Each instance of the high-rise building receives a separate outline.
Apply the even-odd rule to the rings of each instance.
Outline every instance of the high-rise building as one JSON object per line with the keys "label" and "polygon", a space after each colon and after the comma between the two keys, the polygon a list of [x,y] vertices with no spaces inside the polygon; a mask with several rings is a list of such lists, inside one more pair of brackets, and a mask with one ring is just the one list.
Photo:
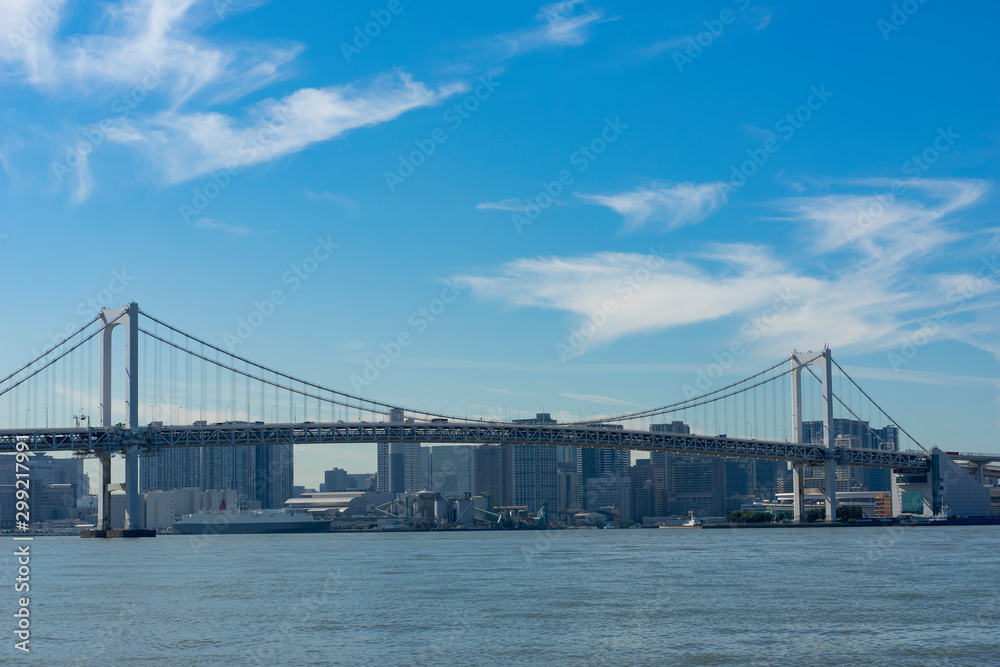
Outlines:
{"label": "high-rise building", "polygon": [[482,445],[475,448],[474,457],[474,468],[473,472],[475,493],[489,493],[494,503],[499,506],[513,506],[513,446],[505,444],[501,445]]}
{"label": "high-rise building", "polygon": [[338,468],[334,468],[324,472],[324,482],[320,491],[323,492],[340,492],[349,490],[348,476],[346,470]]}
{"label": "high-rise building", "polygon": [[525,506],[533,513],[538,512],[546,501],[550,512],[554,514],[558,505],[556,458],[555,448],[547,445],[513,445],[513,505],[518,506]]}
{"label": "high-rise building", "polygon": [[[899,447],[898,427],[890,425],[877,429],[871,428],[868,422],[849,419],[834,418],[831,427],[835,446],[839,447],[888,451],[898,451]],[[890,470],[844,466],[838,466],[837,475],[837,491],[866,491],[887,492],[891,490]],[[822,421],[803,422],[803,442],[809,444],[823,444],[823,426]],[[823,481],[808,481],[807,485],[821,487],[825,484],[825,475],[821,470],[807,469],[806,476],[807,480],[817,480],[822,477]]]}
{"label": "high-rise building", "polygon": [[632,514],[632,496],[631,479],[626,475],[609,475],[601,477],[587,479],[587,497],[588,505],[584,509],[588,511],[606,510],[617,511],[619,518],[630,518]]}
{"label": "high-rise building", "polygon": [[414,493],[421,490],[425,477],[421,470],[420,464],[421,458],[421,446],[417,443],[377,443],[377,461],[378,465],[376,490],[381,493]]}
{"label": "high-rise building", "polygon": [[285,501],[292,497],[294,459],[294,445],[266,445],[254,447],[256,456],[255,466],[256,470],[256,486],[254,496],[263,509],[279,509],[284,507]]}
{"label": "high-rise building", "polygon": [[669,510],[671,514],[683,515],[691,511],[703,516],[724,516],[726,512],[725,494],[726,474],[725,459],[720,457],[692,456],[678,456],[670,457],[667,470],[669,497]]}
{"label": "high-rise building", "polygon": [[89,476],[84,473],[84,460],[79,458],[59,458],[51,457],[52,473],[52,484],[67,484],[73,487],[78,506],[84,506],[88,504],[90,491],[89,484]]}
{"label": "high-rise building", "polygon": [[177,489],[194,488],[204,491],[236,491],[239,504],[247,508],[280,509],[293,494],[293,445],[258,445],[254,446],[225,446],[194,448],[169,448],[140,459],[140,489],[142,493]]}
{"label": "high-rise building", "polygon": [[371,473],[347,473],[348,483],[348,490],[358,490],[363,491],[374,490],[374,479],[375,475]]}
{"label": "high-rise building", "polygon": [[429,448],[429,483],[428,490],[438,492],[445,498],[472,493],[474,488],[474,466],[473,447],[465,444],[455,446],[436,446]]}
{"label": "high-rise building", "polygon": [[165,491],[184,488],[200,488],[202,476],[202,448],[194,447],[171,447],[147,456],[140,457],[140,493],[147,493],[151,491]]}
{"label": "high-rise building", "polygon": [[668,512],[666,492],[665,469],[661,466],[652,464],[651,459],[638,459],[635,464],[629,468],[628,475],[631,479],[632,499],[632,516],[628,517],[637,520],[641,520],[647,516],[665,516]]}
{"label": "high-rise building", "polygon": [[[378,443],[377,448],[378,475],[377,480],[377,491],[384,493],[413,493],[419,491],[426,480],[420,468],[421,450],[419,443]],[[391,408],[389,418],[390,423],[404,423],[404,413],[402,409]]]}
{"label": "high-rise building", "polygon": [[566,519],[570,513],[579,509],[577,488],[577,463],[573,461],[557,461],[557,511],[560,517]]}
{"label": "high-rise building", "polygon": [[[558,487],[556,465],[556,447],[544,445],[514,445],[512,455],[513,479],[513,501],[515,506],[527,506],[530,512],[538,512],[546,502],[550,513],[554,515],[558,506]],[[517,424],[557,424],[548,413],[537,413],[534,419],[513,420]]]}

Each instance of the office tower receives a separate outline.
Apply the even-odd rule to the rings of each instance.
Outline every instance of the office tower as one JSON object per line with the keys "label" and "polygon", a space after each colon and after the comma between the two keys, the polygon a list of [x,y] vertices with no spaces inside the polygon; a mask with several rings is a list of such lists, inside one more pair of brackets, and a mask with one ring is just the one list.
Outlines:
{"label": "office tower", "polygon": [[419,443],[377,443],[377,460],[378,464],[377,479],[377,490],[381,493],[413,493],[420,490],[425,480],[420,468],[421,450]]}
{"label": "office tower", "polygon": [[489,493],[497,506],[513,506],[513,447],[509,445],[481,445],[474,450],[474,493]]}
{"label": "office tower", "polygon": [[554,447],[543,445],[513,445],[513,505],[518,506],[527,506],[530,512],[535,513],[542,509],[543,504],[546,500],[549,512],[554,514],[558,505],[558,497],[556,463],[556,455]]}
{"label": "office tower", "polygon": [[139,489],[141,494],[153,491],[164,491],[183,488],[201,488],[202,470],[202,448],[194,447],[170,447],[149,455],[140,457],[140,480]]}
{"label": "office tower", "polygon": [[[550,513],[554,514],[558,505],[558,496],[555,447],[544,445],[514,445],[512,456],[513,478],[513,501],[515,506],[525,506],[533,513],[538,512],[546,501]],[[537,413],[534,419],[513,420],[515,424],[535,425],[549,425],[558,423],[547,413]]]}
{"label": "office tower", "polygon": [[665,516],[667,512],[667,504],[665,474],[665,469],[659,465],[655,465],[648,459],[639,459],[634,466],[629,467],[628,475],[631,480],[633,514],[630,518],[640,520],[647,516]]}
{"label": "office tower", "polygon": [[690,456],[672,456],[668,461],[667,471],[669,495],[669,510],[671,514],[683,515],[691,511],[704,516],[724,516],[726,511],[725,494],[725,459],[718,457]]}
{"label": "office tower", "polygon": [[294,445],[263,445],[247,448],[255,450],[255,473],[256,483],[253,496],[260,504],[262,509],[279,509],[283,507],[286,500],[292,497],[294,459]]}
{"label": "office tower", "polygon": [[430,448],[429,464],[431,485],[427,489],[440,493],[443,498],[473,493],[474,487],[474,466],[473,447],[466,445],[436,446]]}
{"label": "office tower", "polygon": [[84,473],[84,460],[79,458],[57,458],[51,457],[52,473],[52,484],[72,484],[79,507],[89,505],[89,476]]}
{"label": "office tower", "polygon": [[[899,451],[899,439],[897,427],[890,425],[880,429],[872,429],[867,422],[849,419],[834,418],[831,427],[835,447],[889,451]],[[891,479],[889,470],[844,466],[837,466],[837,491],[891,491]],[[803,443],[823,444],[823,425],[821,421],[803,422]],[[810,480],[809,485],[821,488],[826,484],[824,474],[807,468],[806,477]]]}
{"label": "office tower", "polygon": [[346,470],[338,468],[334,468],[324,472],[324,482],[321,489],[322,492],[336,492],[347,491],[350,487]]}

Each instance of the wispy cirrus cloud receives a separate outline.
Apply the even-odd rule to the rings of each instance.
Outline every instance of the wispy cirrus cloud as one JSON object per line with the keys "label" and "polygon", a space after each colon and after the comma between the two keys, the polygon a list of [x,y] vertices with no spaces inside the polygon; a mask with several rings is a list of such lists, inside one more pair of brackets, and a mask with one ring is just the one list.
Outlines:
{"label": "wispy cirrus cloud", "polygon": [[587,345],[606,344],[627,336],[734,318],[736,330],[779,303],[781,315],[764,328],[753,328],[762,350],[774,353],[826,343],[863,352],[897,348],[906,337],[943,310],[949,315],[935,333],[936,339],[960,341],[1000,356],[1000,322],[981,313],[991,313],[1000,282],[997,270],[982,270],[977,259],[964,270],[929,269],[936,254],[947,252],[943,245],[964,238],[949,227],[949,215],[983,201],[987,188],[983,182],[953,181],[923,182],[877,230],[862,251],[830,263],[817,262],[816,255],[840,251],[844,243],[815,244],[811,239],[831,225],[843,223],[844,201],[823,195],[795,198],[790,219],[809,232],[803,250],[781,251],[759,244],[715,244],[682,257],[661,260],[640,286],[627,281],[641,267],[650,267],[650,256],[636,253],[600,253],[571,257],[540,257],[509,261],[490,274],[461,276],[479,297],[516,306],[568,312],[588,322],[611,301],[615,310],[592,329]]}
{"label": "wispy cirrus cloud", "polygon": [[239,235],[249,234],[252,230],[245,226],[225,223],[209,218],[199,218],[190,223],[192,226],[220,231],[232,234]]}
{"label": "wispy cirrus cloud", "polygon": [[[122,86],[135,85],[152,75],[160,83],[155,87],[168,95],[170,104],[177,105],[211,85],[213,94],[222,98],[238,97],[278,78],[281,69],[301,51],[301,46],[287,42],[271,44],[248,42],[226,45],[211,42],[198,36],[198,29],[219,19],[208,0],[126,0],[119,4],[99,4],[100,15],[95,21],[88,5],[47,0],[6,0],[0,19],[0,76],[23,81],[38,88],[61,94],[67,89],[83,94],[106,93]],[[94,21],[102,26],[102,32],[64,36],[58,28],[74,20]]]}
{"label": "wispy cirrus cloud", "polygon": [[590,203],[605,206],[620,214],[625,219],[626,229],[634,230],[652,223],[659,223],[664,230],[671,230],[683,226],[700,222],[709,216],[724,200],[724,184],[720,182],[698,184],[691,182],[676,183],[655,183],[631,191],[608,195],[578,194],[580,198]]}
{"label": "wispy cirrus cloud", "polygon": [[476,207],[477,210],[497,210],[515,212],[520,212],[524,210],[525,206],[524,202],[515,198],[511,198],[493,202],[485,202],[479,203]]}
{"label": "wispy cirrus cloud", "polygon": [[185,113],[167,111],[145,119],[122,119],[108,134],[109,141],[141,147],[162,171],[166,180],[171,183],[182,182],[219,169],[243,167],[269,161],[301,150],[311,145],[336,138],[352,130],[387,122],[410,110],[433,105],[453,94],[465,89],[464,84],[452,84],[433,90],[404,73],[393,76],[382,76],[366,84],[301,89],[284,98],[266,100],[253,106],[244,117],[239,119],[217,112]]}
{"label": "wispy cirrus cloud", "polygon": [[986,181],[971,179],[915,179],[903,181],[887,179],[864,179],[845,182],[848,187],[864,186],[868,191],[786,198],[777,202],[778,206],[788,211],[791,219],[806,225],[813,240],[810,247],[813,253],[824,253],[852,246],[871,257],[877,257],[882,261],[898,261],[911,256],[919,256],[957,239],[957,232],[939,223],[947,216],[980,202],[990,188]]}
{"label": "wispy cirrus cloud", "polygon": [[621,399],[591,394],[561,393],[560,396],[572,399],[604,405],[612,405],[631,406],[638,407],[638,404]]}
{"label": "wispy cirrus cloud", "polygon": [[496,39],[505,49],[505,58],[542,48],[561,47],[575,47],[583,45],[589,40],[591,26],[605,19],[602,11],[593,10],[585,0],[567,0],[542,6],[535,16],[536,25],[500,35]]}

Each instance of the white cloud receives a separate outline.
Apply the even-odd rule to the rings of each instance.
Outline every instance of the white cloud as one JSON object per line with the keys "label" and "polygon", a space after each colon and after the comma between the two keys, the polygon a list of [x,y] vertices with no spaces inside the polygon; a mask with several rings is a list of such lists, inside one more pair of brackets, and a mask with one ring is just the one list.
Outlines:
{"label": "white cloud", "polygon": [[250,228],[240,225],[233,225],[225,223],[209,218],[199,218],[191,223],[192,226],[222,231],[233,234],[244,235],[251,232]]}
{"label": "white cloud", "polygon": [[360,204],[353,199],[342,194],[328,191],[315,192],[305,188],[305,194],[307,198],[316,201],[324,200],[333,202],[338,205],[350,211],[355,212],[360,209]]}
{"label": "white cloud", "polygon": [[636,53],[640,58],[651,58],[656,56],[665,51],[673,51],[687,46],[689,38],[685,36],[659,41],[649,46],[637,50]]}
{"label": "white cloud", "polygon": [[612,405],[633,406],[638,407],[638,404],[629,401],[598,395],[588,394],[562,393],[559,395],[567,398],[605,405]]}
{"label": "white cloud", "polygon": [[585,44],[589,39],[591,26],[602,20],[603,14],[590,8],[586,0],[567,0],[542,6],[535,17],[536,26],[501,35],[497,38],[505,45],[507,57],[546,47],[576,47]]}
{"label": "white cloud", "polygon": [[115,90],[125,86],[138,86],[168,92],[173,105],[177,105],[212,84],[213,93],[225,98],[238,97],[277,78],[280,68],[294,58],[300,50],[300,46],[252,43],[224,46],[209,43],[193,34],[201,24],[218,18],[207,0],[128,0],[116,5],[102,5],[102,33],[80,34],[59,38],[59,26],[77,17],[69,14],[69,9],[84,5],[48,0],[8,0],[0,14],[0,33],[6,37],[0,41],[0,72],[58,94],[68,89],[85,94]]}
{"label": "white cloud", "polygon": [[72,195],[72,199],[76,204],[85,201],[90,195],[94,188],[93,180],[90,173],[88,154],[83,154],[79,156],[79,162],[75,172],[77,179],[77,186]]}
{"label": "white cloud", "polygon": [[177,183],[220,169],[242,167],[269,161],[303,149],[313,144],[338,137],[351,130],[387,122],[412,109],[432,105],[465,88],[460,85],[449,85],[433,91],[403,72],[396,76],[382,76],[365,86],[337,86],[301,89],[280,100],[270,99],[254,105],[242,121],[216,112],[184,113],[168,111],[144,120],[123,120],[107,135],[110,141],[142,147],[163,171],[167,182]]}
{"label": "white cloud", "polygon": [[478,388],[488,392],[509,395],[514,394],[511,390],[503,388],[483,387]]}
{"label": "white cloud", "polygon": [[[583,331],[583,324],[597,322],[580,351],[632,335],[733,318],[723,329],[744,340],[754,340],[762,353],[780,355],[795,347],[806,348],[828,343],[839,348],[851,346],[855,352],[897,349],[939,311],[948,311],[947,321],[933,331],[934,340],[956,340],[989,351],[1000,358],[1000,326],[983,297],[1000,291],[997,275],[982,276],[976,259],[962,270],[932,271],[915,262],[959,236],[945,227],[945,214],[981,201],[986,191],[985,183],[964,181],[914,183],[911,188],[927,200],[902,202],[870,233],[869,248],[828,268],[813,255],[788,247],[779,256],[774,249],[759,245],[731,244],[713,246],[683,258],[661,259],[635,253],[599,253],[585,256],[520,259],[503,265],[491,275],[462,276],[478,296],[518,306],[570,312],[578,318],[575,330]],[[845,211],[854,211],[841,200],[820,196],[795,199],[796,221],[815,232],[842,223]],[[839,249],[843,242],[813,244],[813,253]],[[958,288],[966,289],[961,303],[954,297]],[[602,310],[608,316],[594,318]],[[609,314],[607,302],[615,304]]]}
{"label": "white cloud", "polygon": [[894,263],[925,254],[955,239],[956,233],[939,224],[946,216],[981,201],[989,189],[985,181],[966,179],[937,180],[919,179],[896,181],[885,179],[854,180],[850,185],[862,185],[869,189],[867,193],[833,194],[819,196],[788,198],[777,203],[790,212],[792,219],[808,224],[813,237],[812,252],[825,253],[851,246],[871,257]]}
{"label": "white cloud", "polygon": [[709,216],[724,200],[724,184],[719,182],[698,184],[690,182],[655,184],[628,192],[610,195],[579,194],[578,197],[595,204],[606,206],[623,216],[628,230],[637,229],[651,222],[661,223],[664,229],[670,230],[686,225],[700,222]]}
{"label": "white cloud", "polygon": [[482,202],[476,206],[476,210],[497,210],[515,212],[522,212],[526,205],[521,200],[514,198],[510,198],[495,202]]}

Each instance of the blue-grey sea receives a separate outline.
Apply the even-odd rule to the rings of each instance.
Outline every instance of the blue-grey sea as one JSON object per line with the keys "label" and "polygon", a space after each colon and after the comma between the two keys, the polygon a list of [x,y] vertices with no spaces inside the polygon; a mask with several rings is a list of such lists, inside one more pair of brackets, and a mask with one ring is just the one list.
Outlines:
{"label": "blue-grey sea", "polygon": [[442,665],[999,665],[1000,660],[1000,526],[912,528],[687,530],[572,530],[545,532],[459,532],[230,536],[166,536],[136,540],[40,537],[31,542],[30,581],[31,654],[14,649],[14,541],[4,539],[3,584],[7,625],[3,661],[50,665],[316,665],[328,664]]}

